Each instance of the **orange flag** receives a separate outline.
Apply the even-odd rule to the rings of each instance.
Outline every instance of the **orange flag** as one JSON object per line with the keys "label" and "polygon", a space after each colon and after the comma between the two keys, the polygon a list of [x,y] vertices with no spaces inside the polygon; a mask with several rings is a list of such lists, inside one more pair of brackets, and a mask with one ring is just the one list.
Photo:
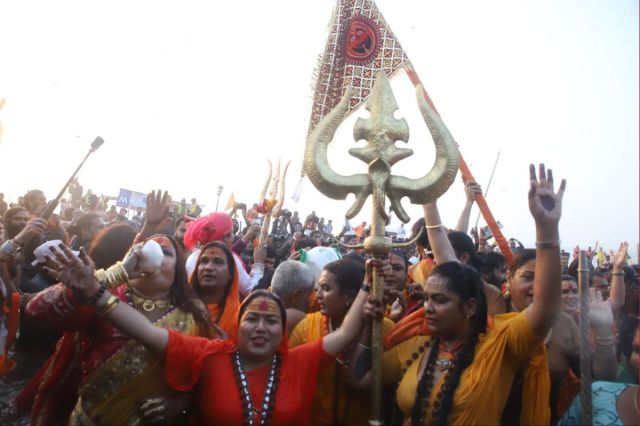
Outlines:
{"label": "orange flag", "polygon": [[235,204],[235,198],[233,192],[232,192],[224,208],[224,210],[229,210],[233,208]]}

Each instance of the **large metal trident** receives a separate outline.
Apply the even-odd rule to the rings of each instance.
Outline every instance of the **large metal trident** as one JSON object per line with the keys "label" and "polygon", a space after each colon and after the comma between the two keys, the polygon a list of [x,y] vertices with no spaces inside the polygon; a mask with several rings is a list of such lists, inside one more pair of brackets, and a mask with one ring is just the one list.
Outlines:
{"label": "large metal trident", "polygon": [[[399,140],[407,143],[409,136],[409,129],[405,119],[395,119],[393,114],[398,108],[385,73],[380,71],[372,91],[367,100],[366,109],[371,113],[368,119],[359,118],[354,127],[354,140],[366,139],[368,143],[366,147],[349,149],[350,154],[368,164],[368,173],[343,176],[333,171],[327,160],[327,148],[344,117],[351,98],[351,87],[347,89],[341,100],[318,124],[308,138],[304,160],[304,170],[315,187],[326,196],[335,199],[345,199],[350,192],[356,194],[356,201],[346,214],[346,218],[353,218],[361,209],[369,195],[373,195],[373,206],[370,235],[359,248],[376,257],[385,257],[394,246],[383,230],[389,218],[385,211],[385,198],[389,198],[391,208],[404,223],[411,220],[400,203],[402,197],[407,196],[413,204],[424,204],[435,200],[447,190],[454,180],[458,169],[459,155],[455,142],[439,116],[424,98],[422,86],[417,86],[417,99],[420,110],[433,138],[436,149],[435,163],[431,170],[421,178],[411,179],[391,174],[391,167],[397,162],[412,155],[412,149],[395,147],[394,143]],[[372,424],[382,424],[381,407],[381,397],[382,321],[375,321],[372,330]],[[383,278],[374,271],[373,282],[373,294],[381,301],[383,294]]]}
{"label": "large metal trident", "polygon": [[[285,166],[281,177],[281,170],[280,159],[278,159],[275,175],[273,172],[273,167],[271,161],[267,159],[269,166],[269,170],[267,179],[262,189],[260,196],[260,203],[258,209],[259,212],[264,214],[258,243],[261,248],[265,246],[268,235],[271,218],[273,216],[277,217],[283,205],[285,188],[285,180],[290,161]],[[267,199],[267,191],[269,192]]]}

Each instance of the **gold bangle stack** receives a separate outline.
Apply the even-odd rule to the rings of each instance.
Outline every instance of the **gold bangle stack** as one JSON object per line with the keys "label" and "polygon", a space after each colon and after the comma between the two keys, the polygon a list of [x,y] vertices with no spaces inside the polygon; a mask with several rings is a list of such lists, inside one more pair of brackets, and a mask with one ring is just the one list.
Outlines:
{"label": "gold bangle stack", "polygon": [[109,313],[113,310],[114,310],[120,301],[121,300],[112,294],[111,294],[108,299],[106,303],[102,306],[98,308],[98,315],[99,317],[103,317]]}
{"label": "gold bangle stack", "polygon": [[123,262],[118,261],[113,265],[106,270],[102,269],[98,270],[94,273],[95,278],[101,283],[105,284],[107,288],[113,288],[117,287],[123,283],[129,283],[128,274],[122,263]]}

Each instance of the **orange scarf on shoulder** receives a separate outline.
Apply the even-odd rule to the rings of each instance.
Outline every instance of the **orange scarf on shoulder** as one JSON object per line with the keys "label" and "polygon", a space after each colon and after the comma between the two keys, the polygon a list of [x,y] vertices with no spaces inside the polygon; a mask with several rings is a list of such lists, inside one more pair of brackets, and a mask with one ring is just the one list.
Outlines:
{"label": "orange scarf on shoulder", "polygon": [[208,304],[207,306],[212,322],[216,324],[225,331],[225,332],[230,340],[237,341],[238,317],[240,305],[240,300],[237,271],[234,275],[231,285],[224,304],[224,309],[220,315],[218,304]]}

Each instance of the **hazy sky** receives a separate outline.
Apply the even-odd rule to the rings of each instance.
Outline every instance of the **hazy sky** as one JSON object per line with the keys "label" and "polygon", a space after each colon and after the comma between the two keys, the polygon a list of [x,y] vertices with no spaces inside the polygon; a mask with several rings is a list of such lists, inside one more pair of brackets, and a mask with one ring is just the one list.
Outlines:
{"label": "hazy sky", "polygon": [[[81,184],[95,192],[116,195],[120,187],[145,192],[153,188],[168,188],[176,199],[196,197],[211,210],[215,207],[217,185],[225,185],[220,202],[223,206],[232,190],[238,201],[256,202],[266,174],[266,158],[291,160],[285,207],[305,215],[312,209],[339,224],[352,201],[327,200],[305,180],[302,200],[297,204],[289,199],[298,181],[312,98],[312,77],[319,53],[323,51],[334,1],[98,1],[0,1],[0,98],[6,102],[0,114],[5,136],[0,145],[0,189],[12,200],[30,188],[41,188],[52,198],[87,151],[91,141],[99,134],[106,142],[80,173]],[[562,247],[594,245],[596,241],[608,249],[627,239],[635,249],[639,234],[638,117],[638,2],[634,0],[547,0],[523,1],[381,0],[376,3],[411,60],[479,183],[486,186],[498,151],[502,152],[487,200],[494,214],[503,224],[505,235],[532,245],[534,238],[533,222],[527,209],[528,163],[544,161],[568,182],[561,228]],[[395,165],[393,173],[417,177],[431,167],[434,149],[416,105],[414,90],[403,71],[391,81],[402,115],[409,123],[414,156]],[[342,124],[328,155],[336,170],[345,174],[366,170],[364,164],[346,154],[355,144],[351,135],[356,116],[367,116],[363,108]],[[465,199],[459,178],[439,203],[446,225],[454,226]],[[421,208],[403,203],[414,221],[421,215]],[[369,220],[368,204],[356,220]]]}

